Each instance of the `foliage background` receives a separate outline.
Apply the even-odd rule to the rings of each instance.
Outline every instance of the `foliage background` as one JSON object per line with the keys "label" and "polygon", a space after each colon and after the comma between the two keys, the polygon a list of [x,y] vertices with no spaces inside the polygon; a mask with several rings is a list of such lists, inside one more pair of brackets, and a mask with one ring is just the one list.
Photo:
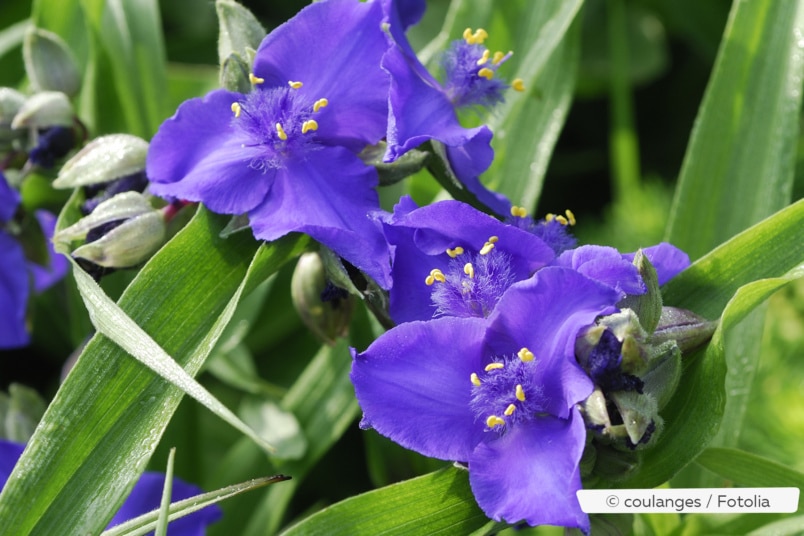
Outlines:
{"label": "foliage background", "polygon": [[[642,0],[620,1],[587,0],[582,10],[581,51],[572,105],[550,161],[536,214],[573,209],[579,221],[576,231],[581,243],[601,243],[628,250],[663,240],[678,175],[732,4],[724,0]],[[750,390],[748,409],[735,446],[804,472],[804,336],[804,285],[800,280],[774,295],[767,306],[761,343],[759,365],[746,389]],[[225,405],[247,413],[255,392],[278,394],[288,390],[319,349],[292,309],[288,288],[293,266],[285,266],[274,279],[240,307],[237,320],[242,331],[228,340],[236,342],[231,353],[248,352],[259,375],[226,371],[222,363],[236,362],[214,357],[199,378]],[[444,465],[406,452],[373,433],[360,432],[355,420],[303,479],[281,520],[270,521],[281,527],[315,510],[367,490],[430,471]],[[177,446],[176,474],[209,490],[274,470],[246,438],[191,400],[182,401],[150,462],[153,469],[162,470],[170,446]],[[48,400],[55,394],[62,365],[89,332],[89,323],[75,288],[68,284],[35,298],[33,346],[0,354],[0,390],[14,381],[34,387]],[[213,3],[206,0],[179,0],[159,3],[168,65],[163,107],[166,118],[179,103],[217,86],[217,21]],[[20,48],[14,44],[14,31],[4,31],[0,40],[0,86],[25,87]],[[438,32],[450,3],[446,0],[431,0],[425,20],[409,33],[415,48],[420,49]],[[245,2],[269,31],[299,10],[306,2],[263,2]],[[31,15],[31,1],[5,0],[0,11],[0,29],[11,29]],[[244,516],[258,506],[271,508],[255,491],[222,504],[229,517]],[[67,197],[42,187],[25,201],[58,210]],[[792,200],[799,200],[804,192],[804,146],[799,136]],[[103,283],[107,292],[116,298],[132,276],[120,272]],[[696,516],[685,525],[691,532],[723,521],[722,517]],[[624,37],[629,62],[611,53],[611,33]],[[431,183],[415,177],[412,192],[422,200],[433,194]],[[635,525],[640,532],[651,533],[660,522],[648,516]],[[613,30],[611,14],[620,5],[625,16]],[[522,2],[508,0],[514,14]],[[114,132],[115,121],[99,122]],[[223,534],[225,525],[221,524],[210,532]],[[625,86],[624,107],[618,89]],[[145,126],[144,137],[154,133]]]}

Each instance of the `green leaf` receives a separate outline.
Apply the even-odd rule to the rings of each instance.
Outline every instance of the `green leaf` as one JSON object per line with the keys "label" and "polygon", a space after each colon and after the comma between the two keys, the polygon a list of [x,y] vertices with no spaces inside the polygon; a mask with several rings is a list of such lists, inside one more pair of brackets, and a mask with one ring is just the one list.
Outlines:
{"label": "green leaf", "polygon": [[[696,463],[726,480],[743,487],[792,487],[804,489],[804,474],[789,467],[745,451],[731,448],[707,448],[695,459]],[[799,511],[804,505],[804,495],[799,495]]]}
{"label": "green leaf", "polygon": [[726,398],[725,380],[726,370],[723,335],[772,293],[791,281],[804,275],[804,246],[800,239],[800,230],[804,224],[804,200],[778,213],[737,236],[698,261],[665,286],[664,300],[666,304],[689,309],[712,318],[722,314],[720,324],[708,346],[686,357],[680,386],[661,414],[665,421],[665,428],[657,445],[640,453],[640,466],[621,482],[604,482],[597,487],[654,487],[666,481],[698,455],[714,437],[723,417]]}
{"label": "green leaf", "polygon": [[466,534],[483,527],[490,521],[477,506],[468,483],[468,472],[452,467],[350,498],[317,513],[283,532],[283,536],[347,535],[351,536],[372,535]]}
{"label": "green leaf", "polygon": [[[168,519],[172,521],[216,503],[254,489],[279,482],[287,481],[289,477],[282,475],[268,476],[233,485],[224,488],[172,503],[168,509],[169,513]],[[155,530],[156,522],[159,511],[154,511],[123,523],[103,532],[102,536],[141,536]]]}
{"label": "green leaf", "polygon": [[173,478],[173,474],[175,455],[175,448],[171,448],[169,452],[168,460],[165,473],[165,478],[157,523],[155,529],[155,536],[166,536],[168,523],[169,511],[171,501]]}
{"label": "green leaf", "polygon": [[[86,346],[80,358],[55,397],[4,490],[0,506],[4,527],[15,535],[59,533],[66,526],[79,533],[97,533],[104,527],[142,472],[183,393],[141,365],[110,339],[97,334]],[[306,241],[293,235],[261,248],[246,232],[222,241],[218,235],[228,219],[200,209],[193,220],[144,266],[117,304],[192,376],[199,370],[229,318],[240,295],[248,292],[287,260],[299,253]]]}
{"label": "green leaf", "polygon": [[[88,84],[84,92],[85,113],[92,116],[99,132],[122,131],[149,139],[169,113],[167,109],[166,60],[158,5],[155,0],[81,0],[95,45],[93,49],[95,64],[89,75],[93,84]],[[97,100],[103,91],[116,95],[118,99]],[[113,115],[118,113],[125,121],[125,128],[119,125],[119,119]]]}

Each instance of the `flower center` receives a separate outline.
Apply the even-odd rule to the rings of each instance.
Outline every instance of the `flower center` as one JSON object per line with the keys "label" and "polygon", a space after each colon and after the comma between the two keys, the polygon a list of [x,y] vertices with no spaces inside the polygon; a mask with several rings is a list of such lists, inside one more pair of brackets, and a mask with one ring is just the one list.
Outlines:
{"label": "flower center", "polygon": [[[250,159],[249,166],[255,169],[264,171],[281,167],[284,160],[292,155],[299,155],[315,148],[318,123],[314,117],[328,102],[326,98],[313,99],[303,91],[303,82],[290,81],[287,87],[256,88],[238,101],[232,103],[233,125],[248,141],[243,147],[258,148],[257,154]],[[252,74],[249,79],[256,85],[263,83],[263,79],[257,77]]]}
{"label": "flower center", "polygon": [[445,251],[451,258],[445,273],[438,269],[432,270],[424,282],[432,287],[431,299],[436,308],[436,315],[464,317],[487,317],[492,311],[503,294],[515,281],[515,276],[510,268],[511,256],[495,246],[498,237],[492,236],[477,253],[468,252],[459,246]]}
{"label": "flower center", "polygon": [[510,86],[504,81],[494,77],[497,69],[512,56],[512,52],[505,53],[497,52],[493,54],[482,44],[488,35],[482,28],[474,32],[467,27],[463,35],[463,40],[455,40],[444,53],[442,64],[445,74],[445,91],[455,106],[460,107],[482,106],[489,107],[503,100],[502,92],[509,87],[519,91],[524,91],[524,82],[520,79],[514,80]]}
{"label": "flower center", "polygon": [[576,240],[569,230],[576,222],[574,214],[569,210],[564,211],[566,215],[547,214],[543,220],[536,221],[528,215],[524,207],[512,206],[509,217],[505,222],[526,231],[542,239],[558,255],[564,251],[571,249],[576,246]]}
{"label": "flower center", "polygon": [[538,364],[533,353],[528,348],[522,348],[516,355],[497,357],[480,372],[471,374],[472,392],[471,407],[477,418],[485,423],[487,431],[504,432],[517,423],[530,419],[545,411],[544,398],[542,386],[535,381],[535,370]]}

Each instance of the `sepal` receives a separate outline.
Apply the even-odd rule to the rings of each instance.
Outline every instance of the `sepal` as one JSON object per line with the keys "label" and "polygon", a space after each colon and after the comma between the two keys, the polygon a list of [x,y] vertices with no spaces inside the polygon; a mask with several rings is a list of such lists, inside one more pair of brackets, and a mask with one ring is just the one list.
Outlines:
{"label": "sepal", "polygon": [[81,86],[81,77],[76,61],[64,40],[56,34],[39,28],[30,27],[24,38],[23,45],[23,54],[25,69],[33,89],[38,92],[43,91],[54,91],[63,93],[71,98],[77,95]]}
{"label": "sepal", "polygon": [[107,183],[119,178],[140,172],[145,169],[145,161],[149,143],[136,136],[128,134],[112,134],[96,138],[64,164],[52,185],[56,188],[72,188],[89,185]]}

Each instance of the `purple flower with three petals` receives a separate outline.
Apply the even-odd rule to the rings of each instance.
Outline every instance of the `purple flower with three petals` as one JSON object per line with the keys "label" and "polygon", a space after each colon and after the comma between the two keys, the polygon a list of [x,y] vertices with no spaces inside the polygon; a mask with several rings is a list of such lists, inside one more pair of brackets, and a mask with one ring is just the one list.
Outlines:
{"label": "purple flower with three petals", "polygon": [[392,251],[392,273],[393,285],[390,290],[390,315],[397,323],[415,320],[427,320],[441,315],[488,317],[503,294],[514,283],[528,278],[535,272],[553,261],[555,255],[550,245],[531,233],[499,221],[463,203],[456,201],[444,201],[420,208],[406,196],[383,222],[384,233]]}
{"label": "purple flower with three petals", "polygon": [[155,195],[204,203],[211,211],[227,214],[247,214],[256,238],[271,241],[291,232],[306,233],[385,286],[390,283],[387,247],[379,229],[367,214],[379,207],[376,169],[365,165],[356,155],[367,145],[376,143],[386,135],[389,78],[379,63],[389,44],[381,26],[384,15],[381,3],[364,3],[353,0],[332,0],[311,4],[267,36],[260,45],[253,65],[253,89],[248,95],[220,89],[182,104],[174,116],[163,123],[151,143],[145,168]]}
{"label": "purple flower with three petals", "polygon": [[[382,60],[382,66],[391,75],[386,161],[392,162],[410,150],[430,140],[435,140],[446,145],[446,157],[457,179],[482,203],[498,214],[506,215],[511,207],[510,201],[502,195],[488,190],[478,178],[491,164],[494,154],[490,145],[492,133],[488,127],[464,128],[458,119],[457,110],[464,108],[489,107],[503,100],[502,92],[510,86],[494,76],[497,70],[511,55],[499,53],[492,55],[482,44],[487,32],[481,30],[465,32],[464,39],[453,42],[442,58],[446,81],[442,85],[421,65],[403,32],[411,22],[411,16],[399,24],[394,9],[395,3],[391,2],[389,21],[392,44]],[[515,80],[512,85],[515,89],[522,89],[521,80]]]}
{"label": "purple flower with three petals", "polygon": [[442,316],[428,321],[404,322],[382,335],[364,352],[353,351],[352,379],[364,416],[360,426],[373,429],[402,445],[430,457],[467,462],[471,487],[478,504],[489,517],[513,523],[524,521],[532,525],[552,524],[589,530],[589,519],[581,510],[575,494],[581,486],[579,462],[585,446],[586,429],[577,405],[592,393],[594,383],[575,361],[574,348],[578,331],[593,323],[596,317],[613,312],[620,293],[569,268],[549,267],[539,270],[534,277],[510,286],[488,318]]}
{"label": "purple flower with three petals", "polygon": [[37,210],[34,215],[48,245],[48,263],[44,266],[27,259],[23,247],[12,234],[3,229],[13,219],[20,202],[20,194],[7,183],[4,175],[0,172],[0,349],[18,348],[29,344],[30,336],[26,327],[26,312],[31,289],[38,293],[42,292],[64,277],[68,269],[68,261],[55,251],[50,241],[55,229],[56,217],[47,211]]}
{"label": "purple flower with three petals", "polygon": [[[165,481],[165,475],[157,472],[144,472],[123,504],[108,525],[109,528],[160,508],[162,492]],[[173,536],[203,536],[206,532],[206,526],[218,520],[222,515],[221,509],[216,505],[212,505],[169,523],[169,533]],[[0,439],[0,491],[3,487],[24,450],[25,445]],[[172,487],[172,502],[192,497],[203,492],[200,488],[184,482],[174,477]]]}

